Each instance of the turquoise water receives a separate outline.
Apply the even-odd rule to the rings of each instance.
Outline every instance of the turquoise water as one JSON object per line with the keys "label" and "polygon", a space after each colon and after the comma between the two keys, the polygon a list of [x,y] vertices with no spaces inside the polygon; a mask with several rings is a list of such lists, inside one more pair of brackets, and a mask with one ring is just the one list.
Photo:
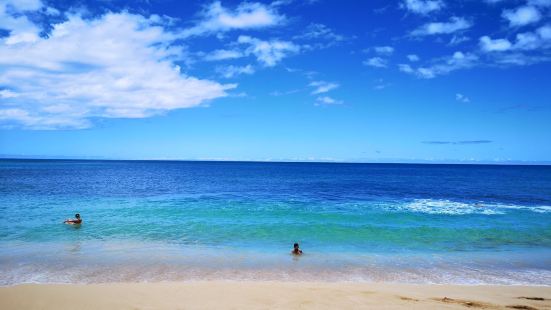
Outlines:
{"label": "turquoise water", "polygon": [[[2,160],[0,167],[0,284],[31,282],[79,282],[144,281],[210,279],[237,279],[387,281],[435,283],[551,284],[551,166],[482,166],[363,164],[177,162],[103,161],[50,161]],[[63,225],[61,221],[77,212],[83,216],[84,224],[79,227]],[[294,242],[299,242],[306,255],[296,259],[288,254]]]}

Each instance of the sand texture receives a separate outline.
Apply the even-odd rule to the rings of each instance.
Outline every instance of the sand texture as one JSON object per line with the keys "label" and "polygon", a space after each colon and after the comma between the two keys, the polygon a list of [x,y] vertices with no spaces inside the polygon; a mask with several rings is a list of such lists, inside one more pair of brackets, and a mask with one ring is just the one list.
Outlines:
{"label": "sand texture", "polygon": [[254,282],[208,281],[201,282],[133,283],[99,284],[78,285],[74,284],[27,284],[0,288],[0,309],[194,309],[374,309],[466,309],[551,309],[551,287],[515,286],[468,286],[446,285],[419,285],[376,283],[371,284],[357,283],[273,282]]}

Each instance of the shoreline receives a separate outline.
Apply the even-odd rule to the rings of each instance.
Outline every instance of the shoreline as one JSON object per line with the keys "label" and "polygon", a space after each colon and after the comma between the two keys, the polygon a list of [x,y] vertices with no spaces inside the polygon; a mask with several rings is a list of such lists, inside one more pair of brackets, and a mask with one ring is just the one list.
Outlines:
{"label": "shoreline", "polygon": [[22,284],[0,287],[0,309],[74,309],[76,301],[80,309],[214,309],[223,308],[246,309],[269,308],[301,309],[368,308],[417,309],[435,308],[454,309],[474,308],[485,309],[551,309],[551,286],[545,286],[417,284],[383,283],[334,282],[238,281],[226,280],[209,281],[83,284]]}
{"label": "shoreline", "polygon": [[542,288],[547,288],[551,289],[551,284],[497,284],[475,283],[426,283],[404,282],[378,281],[344,280],[298,280],[278,279],[274,280],[270,279],[233,279],[215,278],[202,280],[198,279],[170,280],[136,281],[138,282],[129,281],[123,282],[74,282],[24,282],[12,284],[0,284],[0,289],[27,286],[90,286],[145,285],[172,284],[191,284],[214,283],[225,283],[229,284],[248,283],[252,284],[257,283],[263,284],[276,283],[285,285],[302,284],[318,284],[323,285],[332,284],[378,286],[376,285],[391,286],[395,285],[400,286],[425,287],[492,287],[499,288],[503,287]]}

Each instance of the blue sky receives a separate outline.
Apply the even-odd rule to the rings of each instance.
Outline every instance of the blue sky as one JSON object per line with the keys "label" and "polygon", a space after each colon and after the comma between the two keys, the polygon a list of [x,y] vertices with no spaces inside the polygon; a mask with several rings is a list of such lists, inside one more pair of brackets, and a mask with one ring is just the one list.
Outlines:
{"label": "blue sky", "polygon": [[256,2],[151,0],[147,1],[76,1],[0,0],[0,155],[5,156],[73,157],[126,159],[269,160],[388,162],[551,162],[551,0],[506,0],[296,1],[288,0]]}

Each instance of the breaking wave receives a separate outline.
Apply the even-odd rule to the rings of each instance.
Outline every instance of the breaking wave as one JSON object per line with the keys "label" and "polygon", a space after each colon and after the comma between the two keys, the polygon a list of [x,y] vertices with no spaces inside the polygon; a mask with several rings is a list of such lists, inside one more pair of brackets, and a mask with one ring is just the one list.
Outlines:
{"label": "breaking wave", "polygon": [[506,214],[514,210],[521,211],[526,211],[540,213],[551,213],[551,206],[528,206],[516,205],[496,204],[480,202],[474,203],[470,203],[460,202],[442,199],[416,199],[409,202],[398,204],[384,206],[388,211],[407,212],[411,212],[431,214],[462,215],[472,214],[493,215],[499,215]]}

